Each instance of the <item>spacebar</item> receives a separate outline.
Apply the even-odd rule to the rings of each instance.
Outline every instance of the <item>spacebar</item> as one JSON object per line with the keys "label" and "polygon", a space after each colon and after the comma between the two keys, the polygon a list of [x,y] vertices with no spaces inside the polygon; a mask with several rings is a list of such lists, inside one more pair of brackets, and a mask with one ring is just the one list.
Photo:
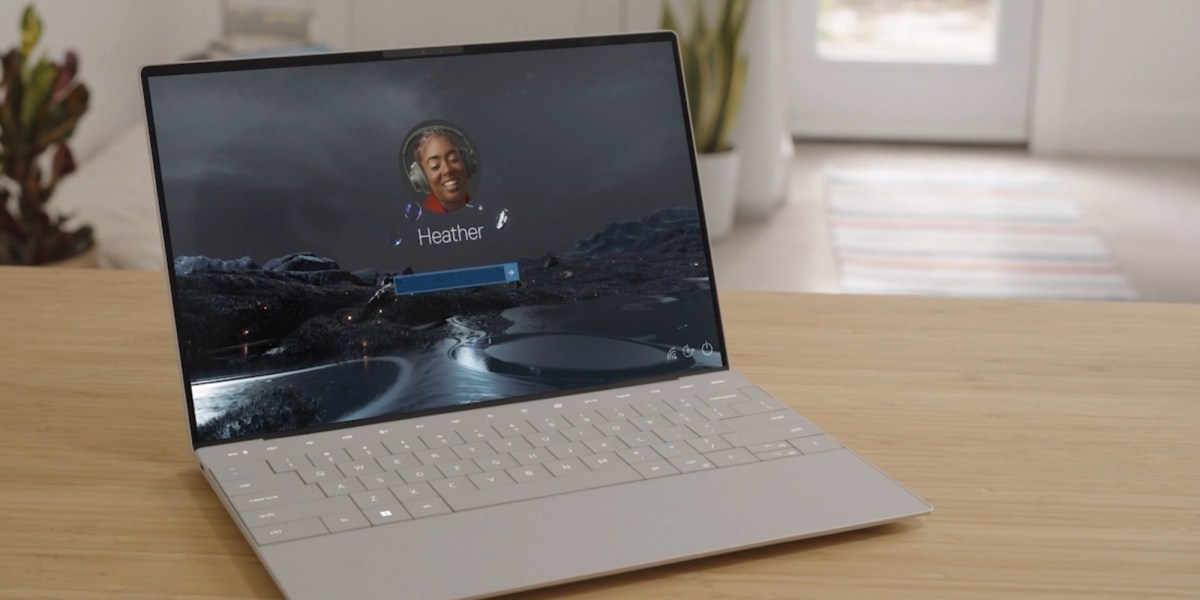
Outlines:
{"label": "spacebar", "polygon": [[498,487],[443,494],[443,498],[454,511],[458,511],[511,502],[642,480],[641,475],[631,467],[624,465],[615,466],[559,478],[538,480]]}

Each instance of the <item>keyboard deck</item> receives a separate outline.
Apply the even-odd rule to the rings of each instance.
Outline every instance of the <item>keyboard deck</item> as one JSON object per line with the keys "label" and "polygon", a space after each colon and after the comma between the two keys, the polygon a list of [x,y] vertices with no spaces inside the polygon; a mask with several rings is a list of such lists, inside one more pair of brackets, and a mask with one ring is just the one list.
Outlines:
{"label": "keyboard deck", "polygon": [[514,404],[270,441],[235,444],[203,460],[259,546],[424,518],[558,494],[798,456],[842,448],[838,442],[758,388],[727,379],[716,378],[690,383],[672,382],[630,390]]}

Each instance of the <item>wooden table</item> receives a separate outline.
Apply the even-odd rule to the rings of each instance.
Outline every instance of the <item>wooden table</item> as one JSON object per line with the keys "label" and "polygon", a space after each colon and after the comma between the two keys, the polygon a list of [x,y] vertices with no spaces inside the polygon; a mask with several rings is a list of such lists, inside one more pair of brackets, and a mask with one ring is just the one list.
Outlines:
{"label": "wooden table", "polygon": [[[1152,598],[1200,598],[1200,306],[949,300],[728,292],[721,295],[732,364],[934,504],[934,514],[910,522],[668,566],[524,594],[521,598]],[[280,594],[204,481],[190,453],[163,276],[159,273],[0,269],[0,598],[265,598]]]}

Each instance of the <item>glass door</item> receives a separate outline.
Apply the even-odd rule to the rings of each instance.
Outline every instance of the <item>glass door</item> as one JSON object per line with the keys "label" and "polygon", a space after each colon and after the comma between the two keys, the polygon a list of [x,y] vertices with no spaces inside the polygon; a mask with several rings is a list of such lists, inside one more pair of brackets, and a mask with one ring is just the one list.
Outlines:
{"label": "glass door", "polygon": [[813,138],[1020,143],[1028,141],[1028,109],[1038,0],[799,0],[786,2],[791,78],[791,124],[796,136]]}

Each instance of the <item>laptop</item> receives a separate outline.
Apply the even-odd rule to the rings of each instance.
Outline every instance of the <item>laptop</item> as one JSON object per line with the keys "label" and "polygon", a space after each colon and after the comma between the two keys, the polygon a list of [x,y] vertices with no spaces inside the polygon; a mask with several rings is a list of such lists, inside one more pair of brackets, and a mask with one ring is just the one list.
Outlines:
{"label": "laptop", "polygon": [[142,76],[191,444],[201,470],[283,593],[292,598],[477,598],[895,521],[929,512],[932,507],[730,367],[722,328],[676,39],[670,32],[152,66]]}

